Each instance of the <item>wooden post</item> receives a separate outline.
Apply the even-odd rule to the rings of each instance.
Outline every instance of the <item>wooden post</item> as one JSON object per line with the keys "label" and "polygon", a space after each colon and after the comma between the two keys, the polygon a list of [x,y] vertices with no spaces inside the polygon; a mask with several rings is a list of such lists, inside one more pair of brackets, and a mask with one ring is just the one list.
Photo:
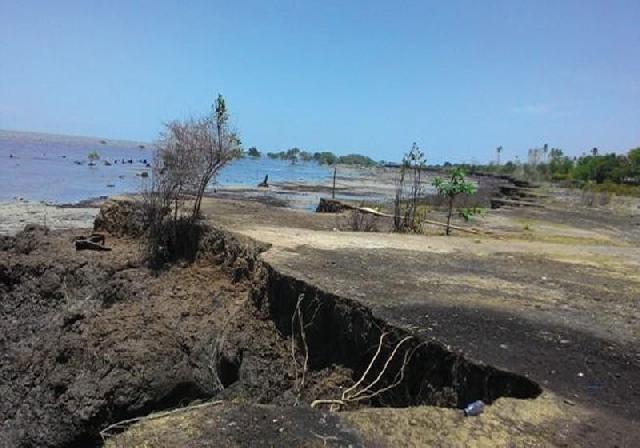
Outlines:
{"label": "wooden post", "polygon": [[337,167],[334,166],[333,180],[332,193],[332,199],[335,199],[335,195],[336,179],[336,175]]}

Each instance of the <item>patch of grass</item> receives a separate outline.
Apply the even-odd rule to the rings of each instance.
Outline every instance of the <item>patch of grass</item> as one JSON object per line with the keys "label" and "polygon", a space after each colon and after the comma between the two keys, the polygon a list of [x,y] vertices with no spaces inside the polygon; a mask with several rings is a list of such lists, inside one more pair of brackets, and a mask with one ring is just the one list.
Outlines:
{"label": "patch of grass", "polygon": [[472,446],[482,448],[516,446],[553,446],[557,428],[563,424],[568,409],[579,418],[584,418],[585,412],[580,406],[569,406],[556,396],[547,393],[536,400],[515,400],[502,398],[491,405],[481,418],[462,418],[459,410],[423,406],[401,409],[380,408],[359,410],[354,412],[346,412],[340,415],[359,430],[368,446],[376,448],[402,446],[412,447],[433,446]]}
{"label": "patch of grass", "polygon": [[640,186],[636,185],[620,184],[609,182],[597,184],[587,184],[583,187],[583,191],[597,193],[603,193],[614,194],[620,196],[625,196],[640,197]]}
{"label": "patch of grass", "polygon": [[600,246],[604,245],[622,247],[625,245],[604,238],[596,238],[576,236],[553,234],[547,234],[540,232],[535,233],[531,232],[527,232],[518,239],[534,242],[571,245],[572,246]]}

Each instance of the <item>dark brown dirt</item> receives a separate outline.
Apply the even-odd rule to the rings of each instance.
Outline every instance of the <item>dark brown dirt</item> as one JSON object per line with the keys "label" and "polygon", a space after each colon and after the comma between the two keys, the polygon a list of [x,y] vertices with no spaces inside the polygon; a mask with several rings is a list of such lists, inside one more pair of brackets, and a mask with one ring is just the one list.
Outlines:
{"label": "dark brown dirt", "polygon": [[[272,271],[255,257],[265,247],[213,228],[198,232],[199,256],[192,262],[178,261],[154,272],[140,263],[138,242],[106,235],[111,252],[74,252],[72,242],[78,232],[55,231],[32,225],[14,238],[3,238],[0,254],[1,321],[3,360],[0,370],[0,392],[4,398],[0,407],[0,446],[85,446],[97,443],[97,433],[110,423],[214,396],[223,399],[288,406],[309,403],[315,399],[334,399],[359,376],[370,361],[385,323],[377,321],[362,306],[308,289],[305,284]],[[432,404],[457,407],[481,397],[489,403],[500,396],[533,397],[540,393],[538,386],[523,378],[470,362],[435,343],[424,345],[413,339],[403,353],[411,353],[401,394],[389,393],[350,406]],[[292,305],[304,293],[310,359],[304,388],[299,392],[291,348]],[[242,447],[272,440],[261,426],[253,426],[256,431],[239,434],[245,439],[232,439]],[[371,375],[377,375],[401,334],[390,328],[391,337]],[[392,364],[381,384],[387,384],[400,374],[400,355]],[[302,366],[303,350],[298,333],[295,354],[298,366]],[[291,419],[292,444],[302,422]],[[299,409],[300,417],[316,418],[318,413]],[[276,412],[295,415],[290,408]],[[314,302],[318,307],[314,313],[308,307]],[[217,346],[220,358],[213,358]],[[220,391],[216,376],[224,388]]]}
{"label": "dark brown dirt", "polygon": [[[14,238],[3,238],[0,254],[0,347],[3,357],[0,369],[0,446],[85,446],[95,440],[99,430],[111,422],[187,403],[193,399],[210,397],[216,393],[209,370],[212,343],[220,344],[222,355],[218,369],[221,382],[228,387],[220,396],[249,398],[254,402],[292,404],[297,398],[291,390],[294,379],[288,342],[278,334],[271,322],[261,319],[247,303],[248,281],[235,279],[227,268],[206,262],[173,265],[160,272],[151,271],[139,263],[136,242],[108,237],[107,244],[114,248],[112,252],[74,252],[71,241],[76,232],[50,232],[34,226]],[[310,390],[317,394],[326,378],[331,388],[350,377],[348,370],[328,369],[309,376]]]}

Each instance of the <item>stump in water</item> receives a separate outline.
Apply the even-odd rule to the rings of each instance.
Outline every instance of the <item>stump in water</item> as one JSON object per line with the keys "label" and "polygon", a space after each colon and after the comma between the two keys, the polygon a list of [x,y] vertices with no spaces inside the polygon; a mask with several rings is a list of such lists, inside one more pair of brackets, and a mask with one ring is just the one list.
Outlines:
{"label": "stump in water", "polygon": [[319,204],[316,209],[316,213],[339,213],[346,210],[353,208],[348,206],[340,201],[334,199],[320,198]]}

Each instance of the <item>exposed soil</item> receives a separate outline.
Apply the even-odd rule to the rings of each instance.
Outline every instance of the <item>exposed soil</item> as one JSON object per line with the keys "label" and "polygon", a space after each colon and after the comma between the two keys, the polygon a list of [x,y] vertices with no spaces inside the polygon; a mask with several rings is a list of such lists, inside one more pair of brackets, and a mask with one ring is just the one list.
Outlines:
{"label": "exposed soil", "polygon": [[[313,283],[327,285],[326,279],[331,278],[331,289],[344,295],[357,297],[380,319],[427,338],[447,343],[474,359],[524,374],[562,395],[589,405],[593,400],[613,413],[633,419],[640,404],[640,391],[637,380],[640,376],[640,353],[636,344],[640,323],[636,312],[639,284],[630,278],[610,278],[605,270],[506,254],[497,255],[490,258],[459,254],[432,254],[365,249],[347,249],[328,251],[297,248],[295,262],[314,274]],[[394,278],[385,278],[383,272],[393,264]],[[278,266],[286,265],[285,257],[273,262]],[[598,327],[594,326],[593,316],[599,316]],[[534,300],[529,294],[539,294]],[[518,289],[517,284],[529,285]]]}
{"label": "exposed soil", "polygon": [[[304,299],[300,305],[305,316],[312,316],[312,323],[307,330],[306,335],[312,369],[320,369],[337,364],[344,365],[356,373],[356,379],[364,374],[377,350],[382,348],[378,363],[373,365],[372,374],[366,376],[368,382],[372,382],[387,361],[391,361],[385,384],[391,384],[402,374],[403,381],[398,386],[370,400],[372,405],[399,407],[427,404],[437,406],[463,408],[466,404],[480,399],[490,404],[499,397],[535,398],[542,392],[538,385],[521,376],[489,366],[475,364],[465,359],[461,354],[448,350],[438,342],[427,342],[412,336],[402,348],[400,355],[393,359],[392,350],[409,334],[391,325],[385,320],[376,318],[369,309],[339,296],[326,292],[280,272],[266,264],[263,271],[265,291],[253,291],[262,301],[262,306],[267,308],[270,317],[283,334],[290,333],[291,325],[289,317],[294,313],[300,294]],[[389,335],[383,346],[378,343],[383,332]]]}
{"label": "exposed soil", "polygon": [[[112,252],[73,252],[71,242],[74,232],[48,232],[38,227],[32,227],[15,238],[4,238],[0,255],[0,329],[3,358],[0,370],[0,446],[86,446],[107,423],[212,396],[216,391],[209,369],[212,343],[222,344],[222,356],[217,369],[225,390],[223,396],[246,397],[253,402],[293,403],[297,397],[290,391],[293,384],[289,346],[270,321],[258,318],[253,307],[246,305],[249,282],[235,280],[225,267],[208,262],[173,265],[158,273],[141,266],[137,259],[137,245],[130,240],[107,239]],[[321,395],[322,383],[327,377],[332,387],[349,379],[349,371],[329,368],[308,378],[311,386]]]}
{"label": "exposed soil", "polygon": [[211,219],[273,246],[262,258],[278,272],[339,297],[350,297],[371,311],[374,317],[425,339],[442,342],[474,359],[525,375],[572,404],[564,415],[575,415],[577,408],[590,410],[590,418],[570,426],[569,446],[636,446],[640,441],[639,421],[640,337],[640,288],[639,215],[616,214],[613,210],[569,206],[566,199],[553,196],[542,209],[500,209],[473,223],[482,233],[449,237],[328,231],[341,215],[319,214],[313,222],[288,211],[256,207],[257,222],[249,220],[247,211],[233,211],[217,201],[208,207],[226,210],[225,216],[215,215]]}
{"label": "exposed soil", "polygon": [[[97,227],[106,232],[111,252],[74,252],[71,241],[80,231],[49,231],[35,225],[14,237],[0,237],[0,397],[0,446],[88,446],[100,444],[98,432],[110,423],[215,397],[224,401],[218,406],[148,421],[115,438],[110,446],[285,446],[458,446],[472,443],[478,446],[634,446],[640,443],[638,423],[640,363],[638,305],[640,255],[634,249],[640,239],[634,219],[581,210],[568,213],[559,208],[495,212],[478,222],[481,229],[500,230],[500,235],[443,238],[438,236],[370,234],[334,231],[342,216],[305,214],[256,202],[207,199],[203,205],[212,227],[202,228],[176,261],[155,272],[141,262],[138,242],[127,235],[138,232],[134,212],[107,206]],[[361,402],[344,404],[342,414],[327,413],[327,407],[307,408],[314,399],[337,399],[364,374],[384,333],[388,336],[364,381],[370,384],[391,358],[376,390],[400,380],[399,386]],[[478,398],[491,404],[480,419],[464,419],[459,408]],[[306,341],[296,331],[295,315],[300,293]],[[309,356],[304,388],[298,389],[305,350]],[[409,337],[396,359],[391,359],[392,349]]]}
{"label": "exposed soil", "polygon": [[[204,231],[199,238],[200,255],[194,262],[178,261],[156,272],[141,264],[136,240],[107,236],[111,252],[74,252],[71,242],[78,232],[56,231],[33,225],[13,238],[3,237],[0,251],[1,325],[3,361],[0,371],[0,393],[4,397],[0,409],[0,446],[85,446],[99,443],[98,432],[110,423],[214,396],[224,399],[289,407],[319,399],[333,399],[362,376],[374,353],[382,331],[390,333],[379,358],[365,379],[369,384],[380,372],[380,389],[400,379],[399,386],[369,399],[354,402],[348,407],[431,404],[458,408],[477,398],[490,403],[500,397],[534,398],[542,392],[538,386],[524,377],[472,363],[435,342],[422,343],[414,337],[394,360],[390,353],[405,333],[373,317],[367,309],[314,289],[258,263],[256,256],[265,248],[214,229]],[[279,434],[277,440],[295,442],[308,421],[325,418],[320,411],[231,407],[221,419],[257,421],[277,412],[288,416],[286,435]],[[252,430],[211,440],[246,446],[273,441],[266,433],[272,430],[257,424],[246,426]],[[292,332],[296,298],[304,293],[303,307],[308,338],[303,346],[299,335]],[[305,349],[310,356],[303,389],[299,387]],[[320,446],[307,430],[297,446]]]}

